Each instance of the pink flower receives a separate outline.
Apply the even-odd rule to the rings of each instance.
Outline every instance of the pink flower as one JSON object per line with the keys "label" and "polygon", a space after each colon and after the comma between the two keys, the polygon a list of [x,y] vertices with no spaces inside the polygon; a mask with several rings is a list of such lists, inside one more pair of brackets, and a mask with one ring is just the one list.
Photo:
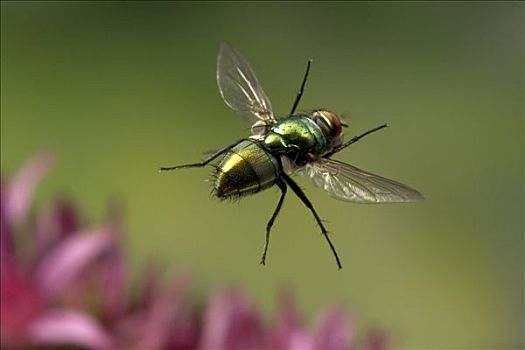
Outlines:
{"label": "pink flower", "polygon": [[311,350],[350,349],[375,350],[385,349],[385,336],[378,333],[358,345],[354,338],[352,323],[342,310],[334,310],[319,318],[315,328],[304,327],[297,316],[291,295],[282,298],[281,313],[273,324],[264,323],[257,308],[244,294],[237,290],[220,291],[212,293],[208,302],[203,305],[188,302],[185,296],[186,279],[179,278],[166,285],[161,285],[159,269],[149,269],[142,279],[132,283],[136,288],[130,293],[126,281],[127,268],[120,244],[120,229],[116,221],[98,229],[82,229],[78,212],[70,202],[58,202],[51,210],[43,212],[32,211],[31,204],[32,193],[52,166],[53,160],[50,155],[42,153],[25,166],[11,182],[1,182],[0,239],[0,341],[2,349],[41,348],[52,346],[64,346],[91,349],[198,349],[202,350],[269,349]]}

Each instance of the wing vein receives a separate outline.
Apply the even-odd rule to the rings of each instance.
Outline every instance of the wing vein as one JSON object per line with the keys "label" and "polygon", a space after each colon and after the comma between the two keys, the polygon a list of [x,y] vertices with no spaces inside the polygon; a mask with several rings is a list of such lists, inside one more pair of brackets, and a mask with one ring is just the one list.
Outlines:
{"label": "wing vein", "polygon": [[423,196],[418,191],[398,182],[368,172],[344,163],[334,160],[323,158],[307,164],[303,167],[296,170],[296,174],[310,177],[314,185],[322,188],[332,196],[342,200],[361,203],[383,203],[406,202],[422,200]]}

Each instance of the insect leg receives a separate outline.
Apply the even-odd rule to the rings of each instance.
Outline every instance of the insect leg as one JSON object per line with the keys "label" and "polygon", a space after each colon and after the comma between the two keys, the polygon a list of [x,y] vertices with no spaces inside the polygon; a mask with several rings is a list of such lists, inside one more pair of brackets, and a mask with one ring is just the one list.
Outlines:
{"label": "insect leg", "polygon": [[260,263],[265,266],[267,252],[269,244],[270,234],[273,224],[281,209],[287,191],[287,187],[285,183],[280,180],[278,180],[277,184],[281,191],[281,196],[277,205],[268,223],[267,222],[266,232],[265,243],[263,252]]}
{"label": "insect leg", "polygon": [[286,182],[291,188],[296,195],[300,198],[303,203],[312,213],[323,234],[326,239],[335,258],[338,268],[342,270],[342,266],[340,260],[334,246],[331,241],[328,235],[328,232],[324,226],[320,218],[314,208],[312,204],[305,194],[295,181],[293,181],[290,177],[283,173],[282,176]]}
{"label": "insect leg", "polygon": [[300,89],[297,94],[292,108],[290,114],[293,114],[295,111],[303,94],[304,89],[307,79],[312,61],[311,59],[307,61],[307,66],[305,74],[303,78],[302,85],[301,83]]}
{"label": "insect leg", "polygon": [[222,154],[228,151],[235,146],[241,142],[243,140],[241,140],[232,144],[217,151],[210,156],[210,157],[203,161],[198,163],[186,164],[169,167],[162,167],[158,170],[161,171],[168,171],[175,170],[183,168],[202,167],[206,166],[209,163],[215,159]]}
{"label": "insect leg", "polygon": [[327,153],[322,157],[327,159],[329,158],[334,154],[341,151],[342,150],[349,146],[358,141],[362,138],[374,132],[384,128],[388,126],[387,124],[383,124],[383,125],[377,127],[357,136],[355,136],[351,139],[343,144],[335,148],[330,152]]}

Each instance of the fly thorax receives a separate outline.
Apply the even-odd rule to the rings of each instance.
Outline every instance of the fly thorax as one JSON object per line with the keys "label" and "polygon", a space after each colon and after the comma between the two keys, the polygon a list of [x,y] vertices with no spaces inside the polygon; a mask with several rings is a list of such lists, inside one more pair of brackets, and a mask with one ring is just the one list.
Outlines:
{"label": "fly thorax", "polygon": [[281,154],[311,153],[317,153],[324,149],[326,144],[326,140],[320,129],[314,121],[305,116],[291,116],[281,120],[281,121],[274,125],[264,139],[264,143],[267,148],[273,152]]}
{"label": "fly thorax", "polygon": [[284,139],[282,135],[279,134],[272,131],[270,131],[266,136],[264,139],[264,144],[266,145],[268,149],[273,151],[281,149],[285,149],[288,146]]}

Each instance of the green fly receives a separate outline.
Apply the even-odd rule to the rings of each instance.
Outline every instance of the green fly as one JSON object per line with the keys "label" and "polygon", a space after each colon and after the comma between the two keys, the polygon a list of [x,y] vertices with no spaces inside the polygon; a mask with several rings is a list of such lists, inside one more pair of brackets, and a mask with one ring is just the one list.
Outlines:
{"label": "green fly", "polygon": [[[269,244],[271,228],[280,211],[289,187],[312,213],[335,258],[338,268],[343,268],[335,248],[322,221],[307,196],[290,176],[297,175],[309,177],[315,186],[321,187],[330,195],[341,200],[360,203],[383,203],[420,201],[424,197],[416,190],[397,182],[365,171],[330,158],[334,155],[365,136],[386,126],[382,125],[344,142],[342,128],[348,125],[333,112],[321,109],[300,113],[295,112],[303,93],[311,64],[309,60],[303,79],[289,115],[277,118],[274,114],[269,100],[248,63],[239,52],[224,42],[219,49],[217,69],[217,82],[220,93],[225,103],[243,119],[252,124],[250,136],[235,142],[215,152],[202,162],[161,168],[162,171],[199,167],[213,164],[215,169],[213,191],[214,195],[220,199],[237,198],[257,193],[276,185],[282,193],[273,214],[267,224],[265,242],[260,264],[265,264]],[[217,164],[211,163],[218,159]]]}

